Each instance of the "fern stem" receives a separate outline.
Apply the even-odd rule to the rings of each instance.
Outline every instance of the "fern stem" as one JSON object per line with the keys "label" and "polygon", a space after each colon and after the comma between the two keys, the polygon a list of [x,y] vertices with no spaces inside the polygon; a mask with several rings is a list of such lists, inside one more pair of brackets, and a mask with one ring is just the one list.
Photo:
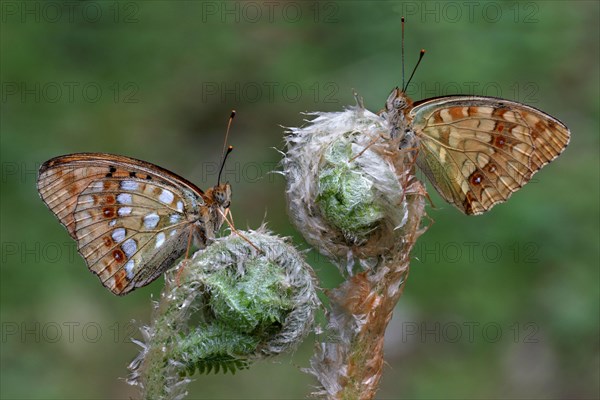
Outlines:
{"label": "fern stem", "polygon": [[311,362],[311,370],[322,386],[322,394],[332,399],[357,399],[366,400],[374,398],[382,375],[384,334],[388,324],[391,319],[394,308],[401,296],[409,273],[410,252],[421,232],[419,228],[421,219],[424,213],[422,196],[416,196],[409,201],[409,218],[402,235],[403,246],[391,258],[379,257],[375,266],[348,279],[339,287],[329,292],[330,306],[327,315],[329,336],[333,336],[336,340],[320,343]]}

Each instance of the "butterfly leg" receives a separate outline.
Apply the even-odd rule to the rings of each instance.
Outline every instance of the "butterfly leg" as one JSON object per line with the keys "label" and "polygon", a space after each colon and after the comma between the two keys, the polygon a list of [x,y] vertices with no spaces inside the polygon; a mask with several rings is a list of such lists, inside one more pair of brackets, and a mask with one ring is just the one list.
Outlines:
{"label": "butterfly leg", "polygon": [[425,192],[425,196],[426,198],[429,202],[432,208],[436,209],[437,208],[433,202],[431,198],[427,192]]}
{"label": "butterfly leg", "polygon": [[[409,184],[409,179],[413,174],[406,172],[402,174],[403,179],[401,184],[402,186],[402,198],[404,201],[406,194]],[[414,171],[414,167],[416,163],[416,153],[408,163],[408,166],[403,170],[408,171]],[[403,152],[407,151],[412,153],[412,151],[418,152],[418,148],[406,148],[404,149],[400,149],[399,152]],[[425,195],[429,198],[428,194],[425,191]]]}
{"label": "butterfly leg", "polygon": [[[187,246],[186,253],[184,260],[188,260],[189,258],[189,252],[191,247],[191,243],[192,239],[194,226],[190,224],[190,229]],[[180,280],[181,275],[184,269],[184,265],[180,265],[176,277],[176,285],[179,286]]]}
{"label": "butterfly leg", "polygon": [[[412,155],[413,150],[415,153],[409,165],[409,168],[412,169],[416,163],[417,158],[419,149],[417,148],[406,148],[404,149],[400,149],[401,152],[405,151],[409,151]],[[428,201],[430,203],[431,207],[435,209],[436,207],[431,198],[426,190],[421,190],[416,194],[424,195]],[[404,198],[408,184],[408,182],[404,182],[403,187],[404,187],[403,198]]]}
{"label": "butterfly leg", "polygon": [[227,208],[225,213],[225,217],[229,216],[230,222],[231,220],[231,225],[235,226],[232,213],[230,208]]}
{"label": "butterfly leg", "polygon": [[372,146],[383,137],[381,136],[374,138],[369,144],[357,154],[350,159],[349,159],[348,163],[352,162],[363,154]]}
{"label": "butterfly leg", "polygon": [[231,222],[228,218],[228,214],[231,215],[229,208],[224,214],[219,208],[218,211],[223,217],[225,221],[229,225],[230,229],[240,237],[247,242],[256,250],[262,254],[262,250],[260,249],[246,237],[238,231],[235,227],[233,223],[233,219],[231,216]]}

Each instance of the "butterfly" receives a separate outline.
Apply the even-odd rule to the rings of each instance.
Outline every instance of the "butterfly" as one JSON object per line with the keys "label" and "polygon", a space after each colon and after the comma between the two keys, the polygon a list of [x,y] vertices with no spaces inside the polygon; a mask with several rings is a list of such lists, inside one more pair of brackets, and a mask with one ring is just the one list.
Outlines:
{"label": "butterfly", "polygon": [[[398,139],[400,149],[417,149],[416,163],[444,199],[464,213],[470,215],[482,214],[497,204],[505,201],[516,191],[525,185],[537,171],[560,155],[570,141],[570,131],[562,122],[538,109],[517,102],[491,97],[461,95],[437,97],[414,102],[404,93],[408,83],[403,89],[396,87],[388,97],[384,109],[378,113],[392,125],[392,139]],[[424,53],[422,49],[420,61]]]}
{"label": "butterfly", "polygon": [[77,243],[79,252],[86,262],[89,269],[98,276],[104,286],[117,295],[124,295],[153,281],[172,265],[186,250],[191,235],[196,247],[203,248],[213,239],[223,223],[226,209],[230,207],[231,187],[228,183],[218,184],[205,192],[180,176],[153,164],[123,156],[100,153],[79,153],[57,157],[45,162],[40,168],[37,186],[42,199]]}
{"label": "butterfly", "polygon": [[37,188],[42,199],[77,243],[79,252],[85,260],[90,271],[97,275],[103,285],[117,295],[124,295],[155,280],[183,255],[192,240],[197,247],[204,248],[212,241],[225,220],[231,201],[231,187],[229,183],[219,183],[225,160],[233,148],[229,146],[223,157],[217,185],[205,192],[187,180],[154,164],[123,156],[101,153],[82,153],[60,156],[47,161],[40,167]]}

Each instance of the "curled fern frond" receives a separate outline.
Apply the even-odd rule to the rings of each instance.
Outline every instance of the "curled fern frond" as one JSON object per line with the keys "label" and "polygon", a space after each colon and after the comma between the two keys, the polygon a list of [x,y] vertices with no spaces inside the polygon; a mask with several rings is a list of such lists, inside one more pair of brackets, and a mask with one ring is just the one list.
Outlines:
{"label": "curled fern frond", "polygon": [[139,343],[143,349],[139,357],[131,363],[129,383],[143,387],[143,398],[169,399],[184,395],[185,384],[194,373],[225,373],[247,368],[257,359],[275,355],[297,346],[312,328],[315,310],[319,304],[312,269],[306,264],[298,251],[285,240],[262,230],[242,232],[260,251],[238,236],[232,235],[218,239],[205,249],[197,252],[191,260],[184,260],[177,269],[165,273],[166,286],[155,309],[152,326],[143,328],[144,341]]}
{"label": "curled fern frond", "polygon": [[353,260],[361,260],[361,266],[367,269],[371,258],[381,257],[397,249],[399,237],[397,233],[406,223],[408,216],[407,200],[412,196],[420,194],[420,186],[413,176],[411,167],[406,165],[410,152],[390,151],[398,148],[391,138],[391,126],[384,118],[369,111],[360,103],[341,112],[318,112],[309,114],[316,116],[304,126],[287,129],[285,155],[282,163],[287,185],[286,193],[289,213],[292,221],[308,242],[320,252],[333,260],[343,273],[347,271],[352,275]]}
{"label": "curled fern frond", "polygon": [[182,363],[182,374],[192,376],[196,372],[202,374],[217,373],[221,370],[225,373],[248,368],[251,362],[247,355],[252,353],[258,344],[258,340],[250,335],[233,331],[227,324],[214,323],[216,324],[198,326],[193,334],[182,336],[173,348],[172,359]]}

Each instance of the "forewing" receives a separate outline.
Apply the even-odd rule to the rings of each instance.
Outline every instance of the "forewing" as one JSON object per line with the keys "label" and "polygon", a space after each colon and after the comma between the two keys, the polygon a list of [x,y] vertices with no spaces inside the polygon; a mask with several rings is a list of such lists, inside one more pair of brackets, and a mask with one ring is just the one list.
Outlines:
{"label": "forewing", "polygon": [[412,127],[420,142],[417,163],[436,188],[443,198],[467,214],[481,214],[497,204],[505,201],[516,191],[526,184],[536,172],[559,155],[569,143],[570,133],[566,126],[551,116],[532,107],[502,99],[486,97],[451,96],[430,99],[415,103],[408,115],[412,120]]}
{"label": "forewing", "polygon": [[106,154],[88,153],[59,157],[48,161],[40,169],[38,189],[43,200],[77,242],[79,251],[91,271],[98,275],[102,283],[115,294],[125,294],[137,287],[146,285],[160,275],[177,258],[185,251],[191,225],[196,218],[199,209],[204,203],[202,191],[178,176],[157,166],[138,160]]}

